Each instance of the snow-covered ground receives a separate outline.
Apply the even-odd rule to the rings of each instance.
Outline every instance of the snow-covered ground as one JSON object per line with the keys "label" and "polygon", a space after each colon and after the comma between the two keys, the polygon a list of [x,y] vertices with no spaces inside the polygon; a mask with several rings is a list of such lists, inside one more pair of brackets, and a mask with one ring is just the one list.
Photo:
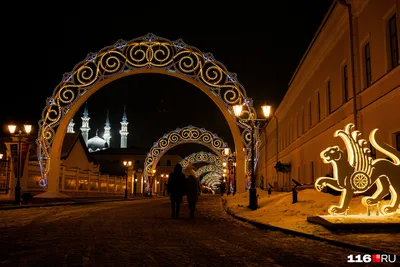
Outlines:
{"label": "snow-covered ground", "polygon": [[330,194],[319,192],[314,189],[306,189],[298,191],[298,203],[292,204],[292,192],[273,192],[269,198],[267,191],[257,189],[257,193],[259,196],[258,204],[259,208],[253,211],[248,208],[249,200],[249,193],[247,192],[223,197],[226,199],[226,207],[235,215],[254,221],[274,226],[308,234],[317,235],[325,238],[338,240],[372,248],[378,249],[399,254],[400,250],[400,233],[379,233],[379,225],[377,226],[376,233],[353,233],[333,232],[317,224],[311,223],[307,221],[307,217],[312,216],[323,215],[327,220],[351,220],[352,223],[361,222],[366,219],[388,222],[400,222],[400,214],[393,216],[376,216],[375,209],[371,209],[371,216],[367,217],[367,210],[361,203],[362,196],[354,197],[351,201],[347,219],[340,216],[332,216],[328,214],[328,208],[332,205],[338,205],[340,196],[334,196]]}

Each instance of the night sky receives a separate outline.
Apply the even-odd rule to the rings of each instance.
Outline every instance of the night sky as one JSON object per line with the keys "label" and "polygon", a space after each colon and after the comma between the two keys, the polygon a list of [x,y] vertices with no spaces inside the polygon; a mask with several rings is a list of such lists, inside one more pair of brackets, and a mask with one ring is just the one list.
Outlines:
{"label": "night sky", "polygon": [[[268,9],[260,16],[256,12],[251,20],[228,15],[219,21],[199,26],[185,22],[189,18],[174,18],[175,23],[145,23],[145,17],[122,15],[118,17],[113,14],[88,18],[87,14],[82,12],[73,16],[42,17],[40,21],[27,20],[24,27],[20,26],[18,34],[11,30],[13,35],[22,40],[28,36],[33,45],[19,43],[25,54],[18,54],[19,63],[13,71],[15,78],[13,85],[2,90],[3,103],[0,107],[1,121],[4,133],[6,124],[12,122],[20,123],[27,122],[33,124],[35,132],[45,105],[46,98],[51,96],[54,89],[61,81],[63,74],[71,71],[76,64],[84,60],[89,52],[96,52],[120,39],[127,41],[151,33],[170,40],[182,39],[186,44],[196,47],[202,51],[212,53],[217,61],[223,62],[229,72],[237,73],[239,82],[243,85],[249,97],[253,98],[257,111],[261,114],[260,106],[266,101],[276,107],[284,96],[289,81],[333,0],[293,1],[268,1]],[[97,128],[101,136],[103,132],[107,107],[109,111],[113,137],[111,141],[112,148],[118,146],[120,137],[118,133],[124,105],[126,105],[129,124],[128,146],[136,146],[148,148],[164,134],[176,128],[191,125],[205,128],[217,134],[229,144],[233,145],[231,133],[223,115],[214,103],[200,90],[182,80],[168,76],[152,74],[141,74],[120,79],[102,88],[88,100],[91,132],[90,137],[94,136]],[[75,131],[79,130],[83,106],[75,117]],[[21,72],[26,66],[30,67],[28,71]]]}

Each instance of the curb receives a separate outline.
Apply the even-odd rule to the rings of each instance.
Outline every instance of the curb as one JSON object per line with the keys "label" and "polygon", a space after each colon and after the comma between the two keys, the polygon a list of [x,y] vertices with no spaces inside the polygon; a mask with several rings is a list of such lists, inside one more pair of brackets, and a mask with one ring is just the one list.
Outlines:
{"label": "curb", "polygon": [[265,230],[269,230],[280,231],[285,233],[303,237],[310,239],[326,242],[336,246],[343,247],[359,251],[364,253],[373,254],[394,254],[390,253],[384,251],[373,249],[366,247],[348,243],[336,240],[326,238],[314,235],[279,227],[254,221],[238,216],[231,212],[229,208],[226,207],[226,200],[222,199],[221,198],[223,207],[226,213],[236,219],[250,224],[260,229]]}
{"label": "curb", "polygon": [[98,203],[109,202],[127,201],[131,201],[145,199],[151,199],[146,197],[147,198],[143,198],[127,199],[129,200],[123,199],[104,200],[92,201],[83,201],[71,202],[73,201],[56,203],[39,204],[35,205],[36,204],[31,205],[11,206],[0,207],[0,210],[11,210],[20,209],[35,208],[50,207],[59,206],[63,206],[72,205],[70,206],[77,205],[86,205]]}

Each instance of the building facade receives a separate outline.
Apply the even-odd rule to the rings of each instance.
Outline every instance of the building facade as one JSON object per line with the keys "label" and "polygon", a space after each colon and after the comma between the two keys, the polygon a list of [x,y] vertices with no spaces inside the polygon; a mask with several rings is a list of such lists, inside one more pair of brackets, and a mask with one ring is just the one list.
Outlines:
{"label": "building facade", "polygon": [[[271,183],[277,190],[288,190],[293,186],[292,177],[303,184],[312,184],[318,177],[332,173],[331,164],[324,164],[320,158],[320,152],[329,146],[337,145],[345,149],[343,142],[333,136],[335,131],[342,128],[349,123],[354,123],[364,139],[368,140],[368,135],[373,129],[377,128],[381,140],[400,150],[400,106],[399,28],[400,0],[354,0],[352,1],[334,1],[309,46],[289,83],[287,92],[279,106],[273,111],[274,115],[261,133],[262,146],[256,172],[258,181],[257,186],[262,176],[264,182]],[[290,165],[290,173],[277,172],[275,168],[277,161]],[[372,149],[371,157],[387,157]]]}

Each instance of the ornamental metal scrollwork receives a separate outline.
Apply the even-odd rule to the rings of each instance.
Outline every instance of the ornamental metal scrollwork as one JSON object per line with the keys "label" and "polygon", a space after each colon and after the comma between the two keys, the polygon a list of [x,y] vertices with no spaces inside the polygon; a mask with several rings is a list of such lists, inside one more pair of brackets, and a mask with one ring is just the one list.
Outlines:
{"label": "ornamental metal scrollwork", "polygon": [[222,165],[220,166],[218,166],[214,164],[211,164],[203,166],[198,169],[197,169],[195,173],[196,177],[201,177],[203,174],[211,172],[216,172],[221,174],[222,176],[223,174],[223,170]]}
{"label": "ornamental metal scrollwork", "polygon": [[184,169],[185,168],[189,166],[196,163],[203,162],[213,164],[222,168],[222,160],[224,159],[224,155],[223,154],[219,155],[216,155],[212,153],[208,152],[200,151],[201,152],[194,153],[184,158],[180,163]]}
{"label": "ornamental metal scrollwork", "polygon": [[215,172],[211,172],[207,174],[206,174],[201,181],[201,183],[203,183],[215,189],[217,188],[217,185],[221,184],[222,175],[219,173]]}
{"label": "ornamental metal scrollwork", "polygon": [[[228,72],[223,64],[215,59],[211,53],[203,53],[198,49],[188,45],[182,40],[172,41],[150,33],[144,36],[129,41],[119,40],[113,45],[104,48],[96,53],[90,53],[85,60],[77,64],[70,73],[66,73],[61,81],[54,90],[53,95],[47,99],[47,104],[42,113],[42,118],[39,122],[39,130],[37,142],[38,148],[38,158],[42,173],[41,185],[46,186],[50,165],[50,152],[55,134],[62,119],[74,103],[97,84],[115,75],[121,75],[141,73],[151,69],[162,69],[196,81],[200,84],[206,86],[212,94],[222,101],[230,113],[234,117],[232,105],[243,104],[244,114],[253,114],[256,118],[256,112],[252,105],[252,100],[248,98],[245,89],[237,80],[237,74]],[[241,133],[249,130],[250,126],[244,122],[236,121]],[[248,152],[250,143],[247,133],[243,133],[242,140]]]}
{"label": "ornamental metal scrollwork", "polygon": [[199,128],[190,125],[183,128],[178,128],[170,132],[162,137],[156,142],[154,144],[147,156],[144,163],[144,177],[147,181],[148,176],[154,164],[156,164],[163,154],[173,147],[180,144],[189,143],[196,143],[204,145],[217,152],[222,155],[224,149],[229,147],[226,143],[217,135],[203,128]]}

